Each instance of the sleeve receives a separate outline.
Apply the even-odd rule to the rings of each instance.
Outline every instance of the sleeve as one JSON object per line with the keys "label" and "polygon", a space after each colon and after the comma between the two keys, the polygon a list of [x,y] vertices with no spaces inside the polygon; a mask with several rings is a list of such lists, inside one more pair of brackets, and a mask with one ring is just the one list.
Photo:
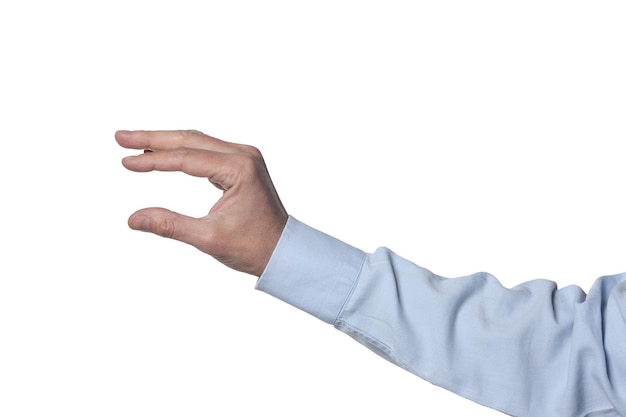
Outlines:
{"label": "sleeve", "polygon": [[313,315],[339,329],[386,359],[428,381],[488,407],[520,417],[626,416],[626,274],[600,277],[586,294],[576,285],[558,289],[554,282],[543,280],[530,281],[509,289],[505,288],[491,275],[482,273],[451,279],[441,277],[404,259],[384,248],[368,254],[314,229],[291,217],[266,269],[257,283],[257,288]]}

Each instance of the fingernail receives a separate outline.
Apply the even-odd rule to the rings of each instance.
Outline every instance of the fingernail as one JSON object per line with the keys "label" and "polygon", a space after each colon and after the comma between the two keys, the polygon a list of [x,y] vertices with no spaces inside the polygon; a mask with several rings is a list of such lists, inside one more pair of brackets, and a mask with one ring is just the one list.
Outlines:
{"label": "fingernail", "polygon": [[133,160],[136,159],[136,156],[127,156],[122,159],[122,163],[126,168],[130,168],[126,165],[130,162],[132,163]]}
{"label": "fingernail", "polygon": [[139,222],[140,226],[140,230],[145,231],[149,231],[150,223],[150,219],[147,217],[141,217]]}
{"label": "fingernail", "polygon": [[136,216],[136,217],[132,219],[132,227],[136,230],[145,231],[145,232],[149,231],[150,221],[149,217],[145,216]]}

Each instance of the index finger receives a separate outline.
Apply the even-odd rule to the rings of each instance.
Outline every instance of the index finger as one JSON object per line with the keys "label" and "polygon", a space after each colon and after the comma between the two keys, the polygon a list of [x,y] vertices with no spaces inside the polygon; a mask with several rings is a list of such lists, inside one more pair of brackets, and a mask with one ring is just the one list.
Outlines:
{"label": "index finger", "polygon": [[[248,154],[239,153],[237,154],[186,148],[179,148],[174,150],[166,150],[127,157],[122,160],[123,165],[129,170],[137,172],[162,171],[180,171],[192,176],[208,178],[214,185],[223,190],[229,189],[242,177],[258,168],[258,160]],[[252,174],[247,177],[255,176]]]}
{"label": "index finger", "polygon": [[195,130],[148,131],[142,130],[131,131],[122,130],[115,132],[115,139],[122,147],[132,149],[168,150],[182,148],[207,150],[226,153],[230,153],[240,151],[240,145],[220,140]]}

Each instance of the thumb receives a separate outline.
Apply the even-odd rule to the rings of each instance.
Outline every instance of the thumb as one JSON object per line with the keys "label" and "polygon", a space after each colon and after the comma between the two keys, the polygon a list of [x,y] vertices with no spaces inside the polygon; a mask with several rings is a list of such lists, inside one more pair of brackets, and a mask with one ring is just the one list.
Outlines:
{"label": "thumb", "polygon": [[198,242],[199,229],[204,226],[200,220],[187,216],[162,208],[146,208],[138,211],[131,215],[128,220],[128,224],[131,229],[150,232],[163,237],[175,239],[192,245],[197,246]]}

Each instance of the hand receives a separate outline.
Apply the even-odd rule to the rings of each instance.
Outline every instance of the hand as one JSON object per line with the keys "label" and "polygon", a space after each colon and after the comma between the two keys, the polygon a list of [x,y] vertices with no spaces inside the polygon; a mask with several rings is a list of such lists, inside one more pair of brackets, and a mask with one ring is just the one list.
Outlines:
{"label": "hand", "polygon": [[260,276],[265,268],[287,221],[288,216],[272,183],[261,153],[254,147],[226,142],[195,131],[118,131],[115,135],[117,142],[124,148],[146,150],[143,154],[123,158],[122,163],[127,169],[138,172],[159,171],[181,171],[193,176],[206,177],[215,186],[223,191],[223,195],[203,218],[193,218],[161,208],[148,208],[140,210],[130,216],[128,223],[132,229],[151,232],[161,236],[176,239],[192,245],[233,269]]}

